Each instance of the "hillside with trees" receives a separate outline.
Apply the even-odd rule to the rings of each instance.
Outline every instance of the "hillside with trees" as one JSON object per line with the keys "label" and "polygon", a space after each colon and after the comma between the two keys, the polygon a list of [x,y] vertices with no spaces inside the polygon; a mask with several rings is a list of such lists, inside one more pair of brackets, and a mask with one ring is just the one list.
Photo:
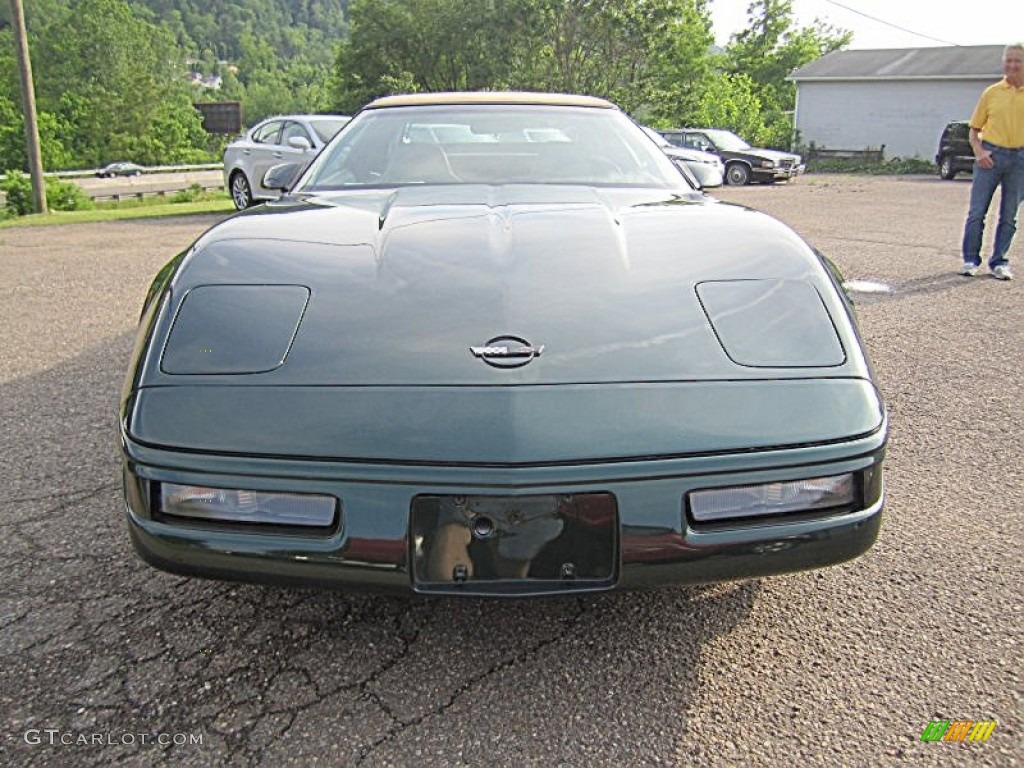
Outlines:
{"label": "hillside with trees", "polygon": [[[353,112],[373,97],[395,92],[466,89],[550,90],[593,94],[612,99],[640,121],[663,127],[686,124],[733,128],[752,141],[782,148],[790,143],[794,88],[785,79],[790,70],[849,43],[850,35],[817,22],[809,28],[794,27],[791,0],[752,0],[746,28],[723,51],[714,48],[707,0],[270,0],[33,0],[25,3],[44,165],[48,169],[88,168],[121,158],[154,165],[218,159],[223,140],[204,135],[193,101],[240,101],[247,126],[274,112]],[[26,168],[20,93],[6,2],[0,15],[0,169]],[[189,81],[190,72],[218,78],[216,90]]]}
{"label": "hillside with trees", "polygon": [[285,60],[301,57],[328,63],[331,58],[332,47],[344,34],[349,0],[130,0],[131,5],[144,10],[151,21],[165,25],[185,51],[194,56],[210,53],[222,60],[239,61],[245,53],[245,39],[262,38],[278,58]]}

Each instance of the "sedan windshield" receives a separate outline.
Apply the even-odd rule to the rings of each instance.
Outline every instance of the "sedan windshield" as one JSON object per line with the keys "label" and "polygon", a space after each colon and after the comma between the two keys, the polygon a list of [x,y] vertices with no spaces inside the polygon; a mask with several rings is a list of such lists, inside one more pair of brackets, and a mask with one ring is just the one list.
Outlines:
{"label": "sedan windshield", "polygon": [[729,131],[717,129],[705,131],[719,150],[734,151],[743,151],[751,148],[749,144],[737,135]]}
{"label": "sedan windshield", "polygon": [[298,193],[369,187],[433,184],[574,184],[592,186],[648,186],[691,189],[678,170],[632,121],[616,109],[540,105],[488,104],[403,106],[366,110],[356,117],[314,162],[294,191]]}

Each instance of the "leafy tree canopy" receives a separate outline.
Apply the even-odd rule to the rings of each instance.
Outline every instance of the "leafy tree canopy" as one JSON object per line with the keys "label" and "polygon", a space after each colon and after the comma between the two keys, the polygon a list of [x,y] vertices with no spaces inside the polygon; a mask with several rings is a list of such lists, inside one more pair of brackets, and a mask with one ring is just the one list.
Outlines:
{"label": "leafy tree canopy", "polygon": [[[119,158],[154,164],[219,158],[219,150],[202,131],[191,101],[234,100],[242,102],[246,125],[273,113],[336,111],[351,113],[376,96],[397,92],[477,89],[513,89],[586,93],[610,98],[642,122],[661,127],[688,125],[731,128],[753,142],[785,147],[790,142],[795,91],[786,78],[793,69],[849,43],[851,35],[818,22],[806,29],[793,26],[791,0],[754,0],[748,8],[748,28],[734,36],[724,52],[714,48],[708,6],[713,0],[31,0],[26,6],[44,165],[48,168],[92,167]],[[0,5],[0,168],[25,168],[21,104],[6,2]],[[188,70],[221,77],[221,89],[209,92],[187,83]]]}
{"label": "leafy tree canopy", "polygon": [[126,157],[142,163],[176,162],[187,157],[206,142],[197,113],[193,110],[174,41],[168,30],[140,18],[124,0],[72,0],[65,12],[48,20],[41,29],[34,50],[37,100],[40,110],[56,115],[67,131],[60,139],[80,161],[95,165]]}
{"label": "leafy tree canopy", "polygon": [[[509,88],[586,93],[610,98],[628,110],[640,109],[656,95],[671,92],[681,99],[681,90],[706,73],[705,58],[712,39],[705,0],[454,0],[351,0],[350,33],[340,48],[336,63],[338,106],[350,112],[373,98],[393,91],[395,86],[424,91],[490,88]],[[678,86],[665,87],[664,79],[677,76]]]}
{"label": "leafy tree canopy", "polygon": [[852,39],[852,33],[829,26],[817,20],[810,27],[794,28],[791,0],[754,0],[748,8],[748,27],[733,36],[727,48],[725,70],[731,74],[748,76],[753,84],[753,91],[761,105],[765,126],[756,138],[748,137],[782,147],[789,142],[791,130],[790,114],[795,107],[795,85],[786,79],[791,71],[832,51],[848,45]]}

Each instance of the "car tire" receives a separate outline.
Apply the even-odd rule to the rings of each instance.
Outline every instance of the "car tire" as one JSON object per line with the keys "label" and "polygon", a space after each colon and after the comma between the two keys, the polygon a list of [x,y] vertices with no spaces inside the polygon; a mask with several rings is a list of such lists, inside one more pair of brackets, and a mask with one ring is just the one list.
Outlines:
{"label": "car tire", "polygon": [[950,180],[954,179],[956,172],[953,166],[952,158],[948,155],[944,155],[941,159],[939,165],[939,175],[944,180]]}
{"label": "car tire", "polygon": [[749,181],[750,175],[750,171],[748,167],[742,163],[731,163],[726,168],[725,180],[728,185],[735,186],[739,186],[746,185]]}
{"label": "car tire", "polygon": [[230,192],[234,205],[237,210],[245,210],[253,205],[253,198],[250,185],[244,174],[240,171],[235,171],[230,178]]}

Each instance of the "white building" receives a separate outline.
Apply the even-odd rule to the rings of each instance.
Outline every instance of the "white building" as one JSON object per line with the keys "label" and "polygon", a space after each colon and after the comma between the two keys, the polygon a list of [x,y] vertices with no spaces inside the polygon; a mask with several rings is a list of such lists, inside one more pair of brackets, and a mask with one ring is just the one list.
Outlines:
{"label": "white building", "polygon": [[795,125],[798,145],[833,150],[884,150],[885,159],[917,157],[933,161],[941,129],[952,120],[968,120],[983,89],[1002,78],[1002,56],[1004,45],[996,45],[836,51],[793,71],[789,78],[797,87]]}

